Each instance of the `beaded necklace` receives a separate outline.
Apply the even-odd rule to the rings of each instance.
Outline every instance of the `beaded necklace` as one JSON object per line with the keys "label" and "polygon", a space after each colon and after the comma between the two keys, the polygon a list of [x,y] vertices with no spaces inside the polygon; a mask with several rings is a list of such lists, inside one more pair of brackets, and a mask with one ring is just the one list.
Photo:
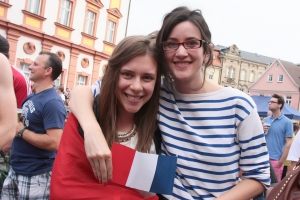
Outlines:
{"label": "beaded necklace", "polygon": [[128,132],[124,134],[118,134],[119,143],[120,142],[125,142],[129,140],[136,135],[136,130],[135,132],[136,126],[137,125],[133,124],[132,129]]}

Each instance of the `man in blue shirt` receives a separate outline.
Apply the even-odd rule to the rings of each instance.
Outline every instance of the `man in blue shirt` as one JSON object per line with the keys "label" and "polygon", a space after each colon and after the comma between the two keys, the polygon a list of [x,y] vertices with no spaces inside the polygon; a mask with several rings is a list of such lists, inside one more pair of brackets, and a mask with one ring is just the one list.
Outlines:
{"label": "man in blue shirt", "polygon": [[18,123],[15,137],[13,141],[10,162],[11,167],[8,176],[3,184],[2,195],[2,199],[49,199],[51,173],[53,164],[60,141],[64,125],[66,114],[64,104],[53,86],[53,81],[62,73],[62,63],[60,59],[56,54],[48,52],[41,52],[36,59],[29,67],[30,72],[30,80],[34,82],[35,86],[35,92],[29,95],[22,104],[23,116],[22,122]]}
{"label": "man in blue shirt", "polygon": [[271,116],[266,117],[265,121],[272,121],[269,128],[264,124],[264,130],[266,134],[266,138],[267,146],[269,153],[270,157],[270,161],[275,171],[278,181],[280,181],[282,174],[284,165],[283,164],[286,159],[292,142],[293,132],[293,125],[291,120],[284,116],[281,112],[285,102],[283,97],[277,94],[274,94],[269,102],[269,108],[272,112]]}

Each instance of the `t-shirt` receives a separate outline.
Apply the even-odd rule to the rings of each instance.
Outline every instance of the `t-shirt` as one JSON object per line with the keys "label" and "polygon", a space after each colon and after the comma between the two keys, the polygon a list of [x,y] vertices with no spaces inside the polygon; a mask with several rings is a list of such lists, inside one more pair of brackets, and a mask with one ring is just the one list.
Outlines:
{"label": "t-shirt", "polygon": [[11,66],[12,71],[13,75],[13,84],[16,97],[17,101],[17,107],[20,108],[21,108],[22,103],[31,92],[31,85],[29,80],[27,76],[18,68],[14,66]]}
{"label": "t-shirt", "polygon": [[[63,129],[66,116],[66,110],[60,96],[58,94],[54,88],[50,88],[36,94],[34,93],[28,96],[22,105],[23,113],[23,122],[24,126],[26,126],[28,130],[32,131],[38,134],[46,134],[46,129],[56,128]],[[26,176],[32,176],[45,173],[51,171],[54,160],[57,151],[51,151],[38,148],[34,146],[22,138],[15,137],[13,141],[12,148],[12,152],[10,162],[11,166],[16,173]]]}
{"label": "t-shirt", "polygon": [[226,87],[218,91],[214,92],[199,94],[182,94],[176,91],[173,84],[173,90],[168,90],[163,84],[160,96],[160,104],[158,116],[160,129],[162,134],[162,154],[167,155],[177,156],[177,160],[176,173],[172,197],[166,197],[172,199],[215,199],[235,186],[238,182],[238,174],[239,170],[243,170],[243,178],[254,179],[262,183],[265,187],[269,187],[270,183],[270,179],[269,158],[262,126],[254,101],[246,94],[236,89]]}
{"label": "t-shirt", "polygon": [[300,135],[298,132],[297,135],[295,137],[294,141],[293,141],[290,149],[288,155],[287,160],[290,161],[295,161],[297,162],[300,158]]}
{"label": "t-shirt", "polygon": [[285,147],[286,142],[286,138],[292,138],[293,136],[293,125],[291,120],[282,114],[280,116],[275,119],[273,119],[273,115],[266,117],[265,121],[266,120],[271,120],[272,122],[267,134],[266,135],[267,147],[270,155],[270,159],[279,160],[280,160],[281,157]]}

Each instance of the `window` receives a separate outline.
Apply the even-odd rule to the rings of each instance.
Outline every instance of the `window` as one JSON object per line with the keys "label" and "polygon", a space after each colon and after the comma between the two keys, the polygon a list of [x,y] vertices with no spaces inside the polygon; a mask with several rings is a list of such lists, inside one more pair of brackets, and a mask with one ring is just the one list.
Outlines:
{"label": "window", "polygon": [[30,70],[27,68],[31,65],[23,62],[20,63],[20,68],[27,77],[29,78],[30,74]]}
{"label": "window", "polygon": [[245,80],[246,72],[245,70],[242,70],[240,80]]}
{"label": "window", "polygon": [[61,4],[60,11],[59,23],[65,25],[65,26],[69,26],[70,22],[71,11],[72,7],[72,2],[68,0],[62,0]]}
{"label": "window", "polygon": [[229,73],[230,69],[228,68],[226,69],[226,73],[225,77],[229,77]]}
{"label": "window", "polygon": [[273,80],[273,75],[268,75],[268,82],[272,82]]}
{"label": "window", "polygon": [[262,75],[262,72],[259,72],[258,77],[259,79]]}
{"label": "window", "polygon": [[77,85],[86,85],[86,76],[79,75],[78,78]]}
{"label": "window", "polygon": [[96,14],[93,12],[89,10],[88,9],[86,20],[86,24],[85,33],[91,35],[93,35],[94,30],[95,16]]}
{"label": "window", "polygon": [[29,0],[28,2],[28,6],[27,11],[28,11],[37,15],[40,15],[40,10],[41,0]]}
{"label": "window", "polygon": [[235,69],[231,69],[230,78],[234,78],[235,76]]}
{"label": "window", "polygon": [[278,82],[283,82],[283,75],[278,75]]}
{"label": "window", "polygon": [[254,82],[254,72],[251,72],[249,78],[249,82]]}
{"label": "window", "polygon": [[213,80],[213,74],[215,74],[211,71],[210,73],[209,71],[209,76],[207,77],[211,80]]}
{"label": "window", "polygon": [[292,97],[290,96],[286,96],[286,101],[284,102],[290,105],[292,100]]}
{"label": "window", "polygon": [[110,20],[109,19],[107,31],[106,41],[112,43],[114,42],[114,35],[116,23]]}

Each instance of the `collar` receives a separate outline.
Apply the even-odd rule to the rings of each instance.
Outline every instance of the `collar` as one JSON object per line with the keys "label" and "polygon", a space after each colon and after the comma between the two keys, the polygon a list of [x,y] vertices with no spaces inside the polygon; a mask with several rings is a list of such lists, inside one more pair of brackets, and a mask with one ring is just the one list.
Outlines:
{"label": "collar", "polygon": [[[281,113],[276,119],[280,120],[281,119],[285,116]],[[269,117],[274,120],[273,115],[273,114]]]}

